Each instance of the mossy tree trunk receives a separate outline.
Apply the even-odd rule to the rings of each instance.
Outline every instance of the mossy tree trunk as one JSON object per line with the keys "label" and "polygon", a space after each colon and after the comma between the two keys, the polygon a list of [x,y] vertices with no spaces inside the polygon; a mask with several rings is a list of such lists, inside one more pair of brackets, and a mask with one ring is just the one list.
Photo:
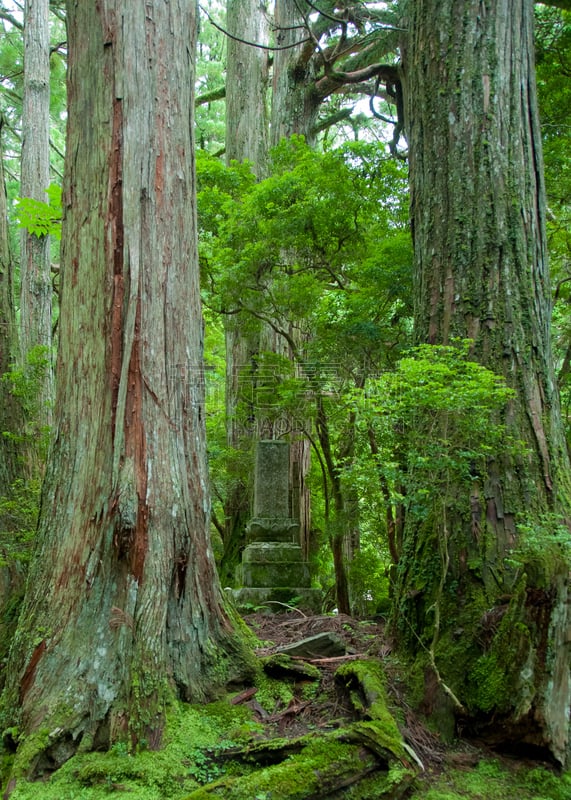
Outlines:
{"label": "mossy tree trunk", "polygon": [[533,3],[529,0],[411,0],[408,6],[408,37],[403,60],[410,166],[412,228],[415,252],[415,320],[417,341],[442,345],[455,337],[474,339],[473,357],[502,376],[516,392],[503,420],[514,437],[526,444],[526,455],[498,451],[489,461],[487,473],[449,487],[441,518],[407,519],[396,602],[398,624],[411,649],[425,658],[427,686],[446,687],[450,704],[471,721],[502,731],[502,737],[548,748],[562,762],[567,750],[570,700],[567,581],[569,568],[556,541],[556,533],[569,542],[569,465],[561,423],[550,345],[550,308],[541,145],[535,93],[533,51]]}
{"label": "mossy tree trunk", "polygon": [[68,4],[69,68],[68,153],[64,194],[60,349],[58,355],[56,421],[43,494],[37,545],[22,614],[12,650],[3,702],[4,724],[16,724],[23,737],[14,772],[35,775],[58,766],[77,750],[105,746],[117,739],[151,747],[160,746],[165,702],[174,691],[185,700],[202,701],[246,668],[249,652],[233,627],[220,590],[208,537],[209,507],[205,450],[201,318],[198,279],[192,125],[196,7],[182,0],[152,0],[144,4],[103,0]]}

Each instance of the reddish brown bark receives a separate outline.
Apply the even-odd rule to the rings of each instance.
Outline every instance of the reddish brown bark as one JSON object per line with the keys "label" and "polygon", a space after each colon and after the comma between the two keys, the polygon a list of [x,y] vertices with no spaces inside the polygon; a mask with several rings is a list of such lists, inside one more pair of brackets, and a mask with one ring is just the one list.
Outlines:
{"label": "reddish brown bark", "polygon": [[181,0],[134,5],[116,0],[69,4],[69,113],[62,260],[61,337],[54,441],[47,469],[35,559],[8,672],[10,677],[3,699],[3,718],[27,735],[46,727],[57,732],[31,755],[16,754],[15,774],[38,775],[67,759],[77,748],[102,747],[119,738],[159,746],[164,725],[164,705],[171,693],[196,702],[211,696],[229,679],[248,669],[248,650],[234,630],[221,592],[208,537],[209,519],[205,441],[201,317],[198,280],[192,128],[195,6]]}

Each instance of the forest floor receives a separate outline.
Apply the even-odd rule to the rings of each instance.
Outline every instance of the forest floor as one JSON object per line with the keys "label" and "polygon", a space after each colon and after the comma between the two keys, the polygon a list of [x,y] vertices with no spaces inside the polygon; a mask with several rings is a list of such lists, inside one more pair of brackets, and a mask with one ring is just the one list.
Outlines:
{"label": "forest floor", "polygon": [[253,713],[267,728],[267,737],[293,737],[348,724],[356,718],[355,711],[348,698],[339,691],[333,675],[339,666],[352,660],[378,659],[383,663],[390,709],[397,720],[404,739],[412,747],[423,767],[420,778],[405,796],[411,800],[513,800],[571,800],[571,773],[561,774],[553,764],[522,751],[506,752],[492,748],[485,741],[459,738],[447,743],[408,705],[406,685],[382,621],[362,621],[343,615],[307,615],[295,608],[280,614],[257,613],[244,616],[245,621],[262,645],[257,651],[258,657],[268,657],[304,639],[326,633],[343,643],[345,655],[297,658],[318,668],[321,673],[318,691],[313,698],[304,694],[304,687],[280,708],[269,714],[254,697],[246,701]]}
{"label": "forest floor", "polygon": [[[253,685],[243,685],[213,703],[204,705],[173,704],[162,749],[130,752],[124,743],[115,744],[108,751],[76,754],[58,770],[35,782],[19,782],[10,800],[106,800],[111,795],[142,800],[285,800],[397,800],[571,800],[571,773],[560,773],[554,765],[526,754],[495,751],[484,742],[459,738],[447,743],[411,708],[405,669],[393,649],[381,621],[362,621],[342,615],[307,615],[297,609],[284,609],[283,614],[255,613],[243,618],[256,637],[261,668]],[[391,728],[407,745],[396,758],[389,756],[389,772],[383,764],[384,754],[393,747]],[[360,707],[356,695],[362,689],[366,700]],[[348,749],[353,754],[343,762],[339,753]],[[375,692],[386,695],[380,704],[375,701]],[[374,738],[382,727],[388,738]]]}

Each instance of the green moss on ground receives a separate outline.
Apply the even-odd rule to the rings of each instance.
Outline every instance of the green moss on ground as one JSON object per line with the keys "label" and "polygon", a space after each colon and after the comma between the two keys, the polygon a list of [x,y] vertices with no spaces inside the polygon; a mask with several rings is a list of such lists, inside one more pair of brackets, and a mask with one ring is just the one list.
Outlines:
{"label": "green moss on ground", "polygon": [[[226,800],[300,800],[318,795],[331,800],[368,800],[375,798],[422,800],[541,800],[569,800],[571,796],[571,773],[560,776],[540,766],[526,767],[496,760],[483,760],[471,770],[446,769],[440,777],[425,773],[415,774],[402,763],[412,763],[403,749],[398,728],[387,702],[382,663],[371,661],[346,663],[337,673],[337,680],[347,688],[363,720],[323,736],[307,735],[287,750],[285,739],[262,742],[263,725],[253,720],[249,707],[231,704],[228,698],[203,706],[174,703],[169,707],[162,751],[129,753],[127,745],[118,742],[108,753],[78,753],[46,781],[31,783],[21,780],[11,795],[11,800],[107,800],[112,794],[125,795],[141,800],[204,800],[217,797]],[[287,701],[292,686],[264,677],[261,695],[269,707]],[[332,788],[346,775],[362,771],[362,779],[339,790]],[[277,757],[257,758],[261,750],[271,752],[273,747]],[[237,749],[243,752],[238,760]]]}
{"label": "green moss on ground", "polygon": [[294,698],[295,694],[295,682],[292,680],[282,680],[271,678],[264,673],[256,678],[256,685],[258,690],[256,694],[256,699],[268,714],[272,714],[281,709],[286,708]]}
{"label": "green moss on ground", "polygon": [[176,703],[169,710],[163,750],[157,751],[142,751],[132,755],[125,744],[119,742],[106,753],[83,753],[75,755],[45,782],[19,781],[10,800],[102,800],[115,792],[128,793],[140,800],[179,800],[201,785],[221,777],[224,769],[218,756],[225,750],[242,745],[258,732],[260,726],[252,721],[249,709],[222,701],[203,706],[192,706]]}
{"label": "green moss on ground", "polygon": [[538,766],[529,768],[502,765],[498,760],[482,760],[472,771],[448,769],[436,780],[431,780],[421,777],[417,779],[414,792],[410,795],[409,800],[485,800],[545,800],[569,800],[571,796],[571,772],[560,776],[547,769]]}

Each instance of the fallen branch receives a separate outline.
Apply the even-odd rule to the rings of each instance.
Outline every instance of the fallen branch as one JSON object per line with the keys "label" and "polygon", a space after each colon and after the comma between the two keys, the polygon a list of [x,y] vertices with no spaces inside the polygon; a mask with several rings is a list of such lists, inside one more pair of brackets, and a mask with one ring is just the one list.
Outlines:
{"label": "fallen branch", "polygon": [[258,690],[256,687],[252,687],[243,691],[237,695],[233,697],[229,702],[233,705],[237,705],[245,702],[249,700],[256,694]]}
{"label": "fallen branch", "polygon": [[297,660],[304,660],[311,664],[327,664],[342,663],[347,661],[362,660],[367,660],[369,657],[363,654],[347,654],[349,655],[309,659],[298,656],[293,656],[291,657]]}

